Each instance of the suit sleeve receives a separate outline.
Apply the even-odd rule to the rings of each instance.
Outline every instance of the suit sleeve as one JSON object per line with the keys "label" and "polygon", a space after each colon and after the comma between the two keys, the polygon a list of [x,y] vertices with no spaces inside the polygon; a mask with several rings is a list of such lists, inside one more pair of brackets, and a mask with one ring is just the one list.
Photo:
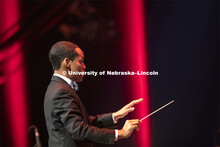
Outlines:
{"label": "suit sleeve", "polygon": [[72,95],[65,91],[62,88],[58,97],[54,98],[53,106],[54,106],[53,110],[55,117],[53,118],[55,118],[54,122],[59,121],[71,135],[73,139],[77,141],[81,141],[94,142],[104,144],[114,144],[115,135],[115,131],[112,129],[108,129],[100,128],[93,126],[90,125],[83,120],[83,117],[81,112],[79,108],[79,104],[78,100],[73,97]]}
{"label": "suit sleeve", "polygon": [[100,128],[117,128],[117,123],[115,124],[112,117],[112,113],[108,113],[106,114],[99,115],[93,116],[89,116],[89,118],[93,126],[96,126]]}

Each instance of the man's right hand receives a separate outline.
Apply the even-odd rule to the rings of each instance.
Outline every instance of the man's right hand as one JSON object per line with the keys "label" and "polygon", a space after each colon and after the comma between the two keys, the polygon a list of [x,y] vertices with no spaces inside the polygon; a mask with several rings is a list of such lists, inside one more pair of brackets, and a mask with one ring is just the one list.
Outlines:
{"label": "man's right hand", "polygon": [[137,129],[135,130],[139,131],[139,126],[140,128],[139,124],[141,123],[141,120],[137,119],[132,119],[134,120],[126,120],[126,121],[122,129],[120,130],[118,130],[118,139],[127,138],[131,135],[134,129]]}

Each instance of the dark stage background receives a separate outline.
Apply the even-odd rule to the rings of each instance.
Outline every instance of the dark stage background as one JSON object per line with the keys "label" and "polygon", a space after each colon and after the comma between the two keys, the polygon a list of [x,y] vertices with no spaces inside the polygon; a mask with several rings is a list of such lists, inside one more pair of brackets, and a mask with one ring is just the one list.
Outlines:
{"label": "dark stage background", "polygon": [[215,134],[219,126],[219,52],[219,8],[216,2],[212,1],[179,1],[177,2],[171,1],[161,2],[148,2],[149,14],[149,31],[151,67],[152,69],[156,69],[160,72],[159,76],[152,78],[151,82],[152,94],[152,107],[162,105],[168,97],[173,97],[176,101],[173,107],[157,114],[152,117],[152,146],[213,146]]}
{"label": "dark stage background", "polygon": [[[159,76],[148,76],[150,93],[150,112],[155,110],[173,99],[175,103],[165,109],[150,117],[151,138],[151,143],[152,147],[161,146],[211,146],[220,145],[218,131],[220,128],[219,76],[219,1],[188,1],[184,0],[176,1],[156,1],[144,1],[145,13],[145,19],[148,24],[146,27],[149,45],[148,54],[149,59],[148,64],[150,70],[159,72]],[[119,52],[119,44],[123,36],[118,27],[117,15],[115,8],[117,4],[117,0],[100,1],[48,1],[44,2],[40,1],[22,1],[23,12],[23,16],[26,16],[32,9],[33,13],[29,18],[23,17],[22,27],[15,36],[15,40],[20,37],[24,37],[25,60],[27,67],[29,125],[33,124],[38,127],[42,144],[46,147],[48,138],[43,110],[44,95],[48,84],[53,73],[48,57],[48,53],[52,45],[56,42],[62,40],[69,40],[78,44],[85,54],[85,63],[88,71],[92,70],[97,71],[110,70],[115,71],[126,70],[121,61],[123,54]],[[126,81],[131,77],[123,76],[85,76],[83,83],[80,83],[80,89],[78,93],[85,105],[89,114],[96,114],[116,111],[126,104],[131,100],[127,94]],[[13,132],[7,132],[10,127],[4,118],[6,117],[4,103],[4,93],[2,89],[3,85],[1,85],[1,142],[0,146],[11,146],[10,136]],[[115,146],[135,146],[135,140],[134,136],[138,136],[138,132],[134,132],[134,134],[131,138],[118,141]],[[119,128],[123,126],[124,121],[129,118],[139,117],[131,114],[119,122]],[[34,141],[33,132],[30,132],[28,136],[31,145]],[[56,15],[64,13],[60,18]],[[68,10],[71,3],[72,9]],[[95,145],[98,146],[110,146],[108,145]],[[37,11],[33,10],[38,6]],[[44,17],[48,14],[48,18]]]}

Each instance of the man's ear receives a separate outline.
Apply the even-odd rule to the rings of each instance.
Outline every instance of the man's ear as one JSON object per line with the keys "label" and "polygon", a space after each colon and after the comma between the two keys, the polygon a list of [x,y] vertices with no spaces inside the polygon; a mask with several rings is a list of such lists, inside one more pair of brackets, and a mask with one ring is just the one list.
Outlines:
{"label": "man's ear", "polygon": [[66,58],[63,60],[64,65],[69,69],[70,69],[70,59]]}

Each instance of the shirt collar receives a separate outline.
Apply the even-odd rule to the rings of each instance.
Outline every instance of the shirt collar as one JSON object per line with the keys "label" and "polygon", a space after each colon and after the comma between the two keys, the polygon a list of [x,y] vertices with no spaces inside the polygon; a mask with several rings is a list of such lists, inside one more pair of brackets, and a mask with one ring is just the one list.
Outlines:
{"label": "shirt collar", "polygon": [[55,74],[54,72],[53,76],[57,76],[64,80],[65,81],[72,87],[74,85],[72,83],[74,82],[70,79],[62,75],[58,74]]}
{"label": "shirt collar", "polygon": [[71,87],[72,88],[76,90],[77,92],[79,90],[79,86],[78,86],[77,82],[73,81],[70,79],[62,75],[58,74],[55,74],[54,72],[53,76],[58,76],[59,77],[68,83]]}

